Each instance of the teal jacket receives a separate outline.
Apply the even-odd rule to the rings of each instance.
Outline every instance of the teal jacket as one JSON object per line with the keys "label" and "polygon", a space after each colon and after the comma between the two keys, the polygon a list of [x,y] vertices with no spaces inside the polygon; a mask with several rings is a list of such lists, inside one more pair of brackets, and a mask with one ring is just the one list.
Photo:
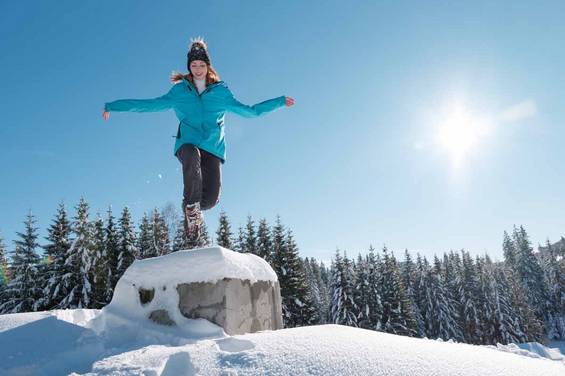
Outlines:
{"label": "teal jacket", "polygon": [[211,84],[200,94],[190,81],[184,79],[172,86],[168,93],[160,97],[152,99],[126,99],[113,101],[105,104],[105,111],[119,111],[152,112],[174,109],[176,115],[180,122],[177,133],[174,149],[174,155],[183,144],[190,143],[219,157],[224,164],[226,159],[224,121],[226,111],[246,117],[256,117],[286,105],[285,95],[250,106],[240,103],[234,96],[226,84],[222,81]]}

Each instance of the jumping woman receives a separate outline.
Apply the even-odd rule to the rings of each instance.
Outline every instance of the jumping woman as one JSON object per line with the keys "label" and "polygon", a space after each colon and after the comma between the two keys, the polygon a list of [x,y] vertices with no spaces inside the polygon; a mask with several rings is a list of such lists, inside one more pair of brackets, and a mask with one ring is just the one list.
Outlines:
{"label": "jumping woman", "polygon": [[165,95],[152,99],[126,99],[113,101],[105,104],[103,115],[104,120],[108,120],[110,111],[156,112],[173,109],[180,123],[177,132],[174,153],[182,165],[184,187],[182,208],[183,208],[185,230],[189,239],[198,240],[203,219],[202,211],[212,208],[219,202],[221,182],[221,165],[226,162],[224,120],[226,111],[246,117],[256,117],[284,106],[291,106],[295,103],[291,97],[282,96],[261,102],[252,106],[240,103],[212,67],[207,46],[202,38],[192,39],[187,58],[188,75],[178,73],[171,76],[171,80],[175,83]]}

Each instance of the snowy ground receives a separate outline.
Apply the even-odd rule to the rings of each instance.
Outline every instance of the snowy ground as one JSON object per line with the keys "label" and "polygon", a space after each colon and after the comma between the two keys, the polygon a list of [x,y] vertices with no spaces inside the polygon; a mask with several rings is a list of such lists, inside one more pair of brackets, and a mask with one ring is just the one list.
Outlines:
{"label": "snowy ground", "polygon": [[475,346],[403,337],[336,325],[327,325],[288,329],[227,337],[221,329],[203,320],[192,320],[193,332],[203,333],[198,337],[187,337],[186,332],[147,323],[143,324],[123,323],[123,330],[114,330],[110,333],[99,334],[91,328],[93,322],[101,319],[105,311],[89,310],[69,310],[8,315],[0,315],[0,375],[153,375],[157,376],[212,375],[456,375],[466,376],[487,375],[565,375],[565,364],[561,352],[536,344],[512,345],[496,347]]}

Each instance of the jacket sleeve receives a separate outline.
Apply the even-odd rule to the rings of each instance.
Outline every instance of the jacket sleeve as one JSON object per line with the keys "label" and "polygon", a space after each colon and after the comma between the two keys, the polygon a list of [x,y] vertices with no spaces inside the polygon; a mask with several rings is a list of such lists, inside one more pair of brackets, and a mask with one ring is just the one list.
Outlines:
{"label": "jacket sleeve", "polygon": [[260,116],[264,114],[275,110],[286,105],[286,101],[285,96],[278,97],[261,102],[251,106],[242,103],[237,100],[233,95],[229,89],[227,89],[226,110],[244,117],[251,118]]}
{"label": "jacket sleeve", "polygon": [[175,101],[173,91],[176,85],[174,85],[165,95],[151,99],[123,99],[105,103],[105,111],[124,112],[124,111],[137,112],[153,112],[164,111],[173,108],[175,104]]}

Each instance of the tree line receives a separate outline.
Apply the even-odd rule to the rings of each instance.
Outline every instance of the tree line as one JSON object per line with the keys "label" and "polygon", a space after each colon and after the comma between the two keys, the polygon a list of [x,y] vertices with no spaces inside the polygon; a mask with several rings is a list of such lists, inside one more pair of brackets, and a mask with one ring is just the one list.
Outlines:
{"label": "tree line", "polygon": [[[385,246],[380,253],[371,246],[365,254],[353,259],[348,258],[347,253],[337,249],[329,267],[313,258],[301,258],[291,229],[283,224],[278,216],[273,226],[263,218],[256,223],[251,216],[234,232],[227,214],[221,211],[214,244],[240,252],[251,253],[263,258],[271,265],[278,277],[281,290],[284,327],[291,327],[332,323],[416,337],[438,338],[476,344],[488,344],[565,339],[565,238],[553,245],[549,242],[536,254],[523,227],[514,228],[511,234],[503,233],[503,261],[495,262],[487,255],[473,257],[466,251],[444,253],[442,257],[435,256],[431,262],[417,253],[415,260],[407,250],[401,262]],[[126,206],[117,220],[109,207],[104,220],[99,214],[91,221],[88,202],[81,198],[71,219],[62,203],[47,231],[46,244],[39,245],[36,218],[30,213],[26,216],[24,232],[18,232],[10,259],[5,244],[0,236],[0,313],[13,313],[56,309],[101,308],[110,302],[117,281],[134,260],[163,255],[180,250],[212,245],[206,226],[199,240],[186,238],[181,221],[170,207],[144,214],[137,229]],[[36,252],[39,248],[43,249],[43,257]]]}

